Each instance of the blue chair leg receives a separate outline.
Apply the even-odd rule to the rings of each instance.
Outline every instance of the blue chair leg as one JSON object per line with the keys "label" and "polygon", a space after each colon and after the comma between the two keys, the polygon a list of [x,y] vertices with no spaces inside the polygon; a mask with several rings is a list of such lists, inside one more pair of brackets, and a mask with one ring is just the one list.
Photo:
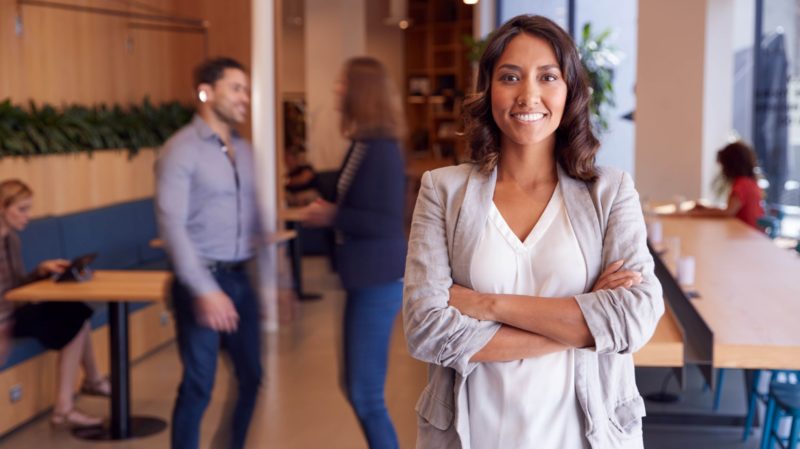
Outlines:
{"label": "blue chair leg", "polygon": [[798,433],[800,430],[800,416],[792,416],[792,422],[790,430],[789,438],[786,447],[788,449],[796,449],[798,441]]}
{"label": "blue chair leg", "polygon": [[772,439],[773,423],[775,420],[776,408],[776,402],[774,398],[770,397],[767,406],[764,423],[762,427],[762,435],[760,449],[768,449],[772,447]]}
{"label": "blue chair leg", "polygon": [[724,381],[725,369],[720,368],[717,373],[717,377],[712,408],[713,411],[717,411],[719,407],[721,398],[722,386]]}
{"label": "blue chair leg", "polygon": [[747,413],[743,432],[742,441],[747,441],[751,432],[754,417],[757,411],[757,401],[760,395],[758,388],[761,376],[762,370],[755,370],[753,373],[752,383],[749,394]]}

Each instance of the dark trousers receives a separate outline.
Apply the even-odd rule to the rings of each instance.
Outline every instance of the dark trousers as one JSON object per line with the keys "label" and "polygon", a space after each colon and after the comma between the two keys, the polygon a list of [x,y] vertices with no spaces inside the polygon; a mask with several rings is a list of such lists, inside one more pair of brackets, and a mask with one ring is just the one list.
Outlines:
{"label": "dark trousers", "polygon": [[176,281],[172,284],[172,290],[178,347],[183,367],[183,374],[173,413],[171,439],[173,449],[197,449],[199,445],[200,426],[203,415],[209,403],[214,384],[219,348],[225,349],[229,355],[238,383],[238,396],[233,412],[231,423],[230,442],[225,448],[240,449],[244,447],[247,432],[255,407],[262,375],[258,301],[246,273],[242,271],[218,271],[213,274],[221,288],[231,299],[239,315],[238,331],[229,334],[217,332],[197,322],[193,307],[194,297],[185,286]]}
{"label": "dark trousers", "polygon": [[399,447],[396,434],[385,404],[384,391],[387,370],[389,345],[393,324],[402,304],[402,282],[397,281],[368,288],[347,290],[347,298],[344,322],[344,378],[347,397],[359,421],[371,449],[395,449]]}

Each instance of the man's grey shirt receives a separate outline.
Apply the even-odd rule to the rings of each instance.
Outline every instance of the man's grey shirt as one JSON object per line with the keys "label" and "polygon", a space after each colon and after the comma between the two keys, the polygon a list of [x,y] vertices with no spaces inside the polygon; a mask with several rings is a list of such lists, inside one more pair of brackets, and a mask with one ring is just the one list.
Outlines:
{"label": "man's grey shirt", "polygon": [[209,264],[216,261],[240,261],[251,258],[255,252],[256,242],[260,240],[261,228],[258,213],[254,177],[253,151],[250,145],[234,133],[231,138],[235,161],[231,161],[224,151],[222,141],[198,114],[192,121],[182,128],[165,143],[155,164],[156,180],[156,215],[160,232],[177,278],[197,296],[220,289],[208,268]]}

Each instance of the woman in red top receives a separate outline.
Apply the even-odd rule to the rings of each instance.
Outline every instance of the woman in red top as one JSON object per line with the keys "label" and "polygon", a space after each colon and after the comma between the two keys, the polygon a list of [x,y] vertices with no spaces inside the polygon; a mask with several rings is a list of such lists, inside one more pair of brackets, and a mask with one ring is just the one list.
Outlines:
{"label": "woman in red top", "polygon": [[755,176],[755,156],[753,150],[745,143],[738,141],[728,145],[718,152],[717,159],[722,168],[722,173],[726,180],[731,183],[731,192],[728,199],[728,203],[725,209],[708,208],[698,204],[689,214],[696,216],[711,217],[735,217],[753,227],[757,228],[757,219],[765,214],[761,204],[762,192],[757,184]]}

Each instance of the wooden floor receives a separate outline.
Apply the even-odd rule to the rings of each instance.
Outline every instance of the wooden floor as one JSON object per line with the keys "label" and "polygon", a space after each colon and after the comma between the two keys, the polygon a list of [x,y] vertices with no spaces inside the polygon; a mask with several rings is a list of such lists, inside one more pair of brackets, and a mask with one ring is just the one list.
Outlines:
{"label": "wooden floor", "polygon": [[[305,289],[324,293],[323,300],[283,308],[282,327],[278,333],[266,335],[265,353],[265,384],[251,428],[247,448],[311,449],[315,448],[338,449],[362,449],[367,447],[356,420],[339,388],[338,373],[339,335],[344,296],[322,258],[304,258]],[[387,384],[387,402],[398,433],[401,448],[408,449],[414,448],[416,429],[414,405],[425,384],[426,372],[424,365],[410,358],[406,350],[398,317],[394,331]],[[154,416],[169,419],[180,374],[180,366],[175,346],[171,344],[135,365],[132,370],[133,414]],[[69,433],[51,429],[46,415],[0,440],[0,449],[21,448],[31,449],[48,448],[70,449],[85,448],[152,449],[169,448],[168,431],[143,439],[109,443],[90,443],[73,438]],[[221,363],[211,406],[206,413],[202,430],[203,448],[208,448],[229,399],[230,379],[228,367]],[[79,398],[78,406],[96,414],[107,414],[107,401],[95,398]]]}

